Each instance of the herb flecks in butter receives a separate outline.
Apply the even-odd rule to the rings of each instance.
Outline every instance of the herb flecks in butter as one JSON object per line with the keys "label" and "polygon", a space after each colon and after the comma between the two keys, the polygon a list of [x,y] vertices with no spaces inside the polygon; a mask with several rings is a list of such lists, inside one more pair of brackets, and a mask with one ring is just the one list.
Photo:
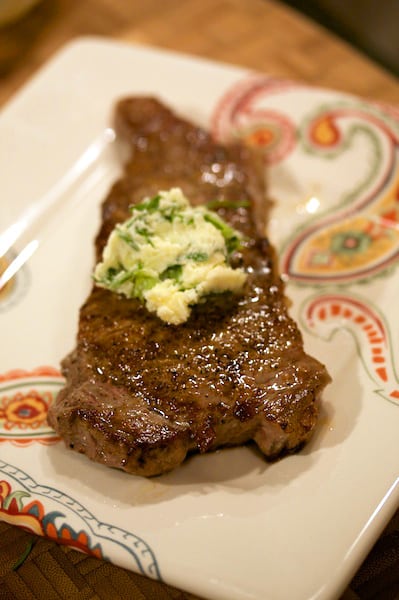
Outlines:
{"label": "herb flecks in butter", "polygon": [[164,321],[170,324],[181,324],[188,319],[193,305],[203,301],[210,293],[237,292],[242,290],[247,276],[241,268],[233,269],[229,263],[230,254],[240,246],[241,236],[215,213],[203,206],[192,207],[179,188],[172,188],[133,206],[131,210],[131,217],[113,230],[104,249],[102,260],[95,268],[94,277],[96,284],[128,297],[141,298],[149,311],[154,312]]}

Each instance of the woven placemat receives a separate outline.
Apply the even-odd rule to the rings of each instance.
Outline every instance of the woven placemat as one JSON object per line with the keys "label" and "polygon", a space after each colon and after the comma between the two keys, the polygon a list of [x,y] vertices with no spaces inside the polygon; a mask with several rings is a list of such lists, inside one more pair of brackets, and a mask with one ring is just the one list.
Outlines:
{"label": "woven placemat", "polygon": [[[188,593],[125,570],[109,563],[57,544],[46,539],[37,537],[23,530],[0,521],[0,600],[200,600],[197,596]],[[399,511],[398,511],[372,550],[353,580],[344,598],[354,600],[399,600]]]}
{"label": "woven placemat", "polygon": [[0,600],[198,600],[197,597],[115,566],[111,564],[42,538],[34,536],[20,529],[0,521]]}

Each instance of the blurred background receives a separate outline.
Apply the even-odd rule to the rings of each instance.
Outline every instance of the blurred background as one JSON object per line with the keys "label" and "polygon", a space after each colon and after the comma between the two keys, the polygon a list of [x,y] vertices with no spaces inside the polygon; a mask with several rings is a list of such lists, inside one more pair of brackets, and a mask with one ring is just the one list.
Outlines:
{"label": "blurred background", "polygon": [[399,0],[393,0],[284,0],[284,3],[303,13],[358,48],[371,58],[399,77]]}
{"label": "blurred background", "polygon": [[[290,77],[294,70],[297,78],[308,83],[347,91],[385,101],[397,103],[396,94],[392,95],[392,76],[399,76],[399,0],[218,0],[216,8],[210,0],[186,0],[183,11],[179,0],[36,0],[0,0],[0,105],[7,101],[58,49],[78,35],[97,35],[153,44],[193,54],[205,55],[227,62],[232,61],[247,67],[259,69],[279,77]],[[365,74],[362,66],[366,57],[371,59],[366,69],[369,75]],[[184,29],[191,27],[194,22],[198,25],[188,36]],[[170,36],[172,29],[180,35]],[[348,63],[348,49],[352,52]]]}

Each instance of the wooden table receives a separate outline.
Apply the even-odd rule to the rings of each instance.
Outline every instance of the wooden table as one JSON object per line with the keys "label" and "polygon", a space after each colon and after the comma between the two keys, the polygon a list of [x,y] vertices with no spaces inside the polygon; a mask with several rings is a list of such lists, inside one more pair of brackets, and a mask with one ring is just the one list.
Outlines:
{"label": "wooden table", "polygon": [[290,9],[270,0],[143,0],[128,3],[121,0],[44,0],[42,4],[20,23],[1,32],[0,45],[0,74],[4,72],[0,87],[0,105],[6,101],[21,85],[65,43],[80,35],[95,34],[117,39],[169,48],[261,70],[271,74],[356,93],[362,96],[393,103],[399,103],[399,84],[397,80],[350,47]]}
{"label": "wooden table", "polygon": [[[399,81],[350,47],[295,12],[272,0],[138,0],[131,2],[120,0],[45,0],[18,23],[0,29],[0,108],[64,44],[77,36],[93,34],[126,41],[158,46],[253,68],[275,75],[350,92],[375,100],[399,104]],[[27,533],[0,522],[0,598],[12,599],[47,598],[66,598],[70,600],[85,598],[148,598],[181,599],[194,597],[127,572],[111,565],[42,539],[35,539]],[[346,594],[347,598],[367,597],[360,594],[364,587],[359,584],[354,595],[353,586]],[[15,570],[11,569],[19,559],[24,563]],[[397,517],[391,524],[391,529],[398,527]],[[385,596],[367,595],[368,598],[389,598]]]}

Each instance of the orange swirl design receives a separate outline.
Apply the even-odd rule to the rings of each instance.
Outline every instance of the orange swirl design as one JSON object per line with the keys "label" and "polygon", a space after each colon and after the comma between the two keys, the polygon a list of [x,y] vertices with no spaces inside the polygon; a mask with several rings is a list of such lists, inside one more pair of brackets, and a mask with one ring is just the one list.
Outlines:
{"label": "orange swirl design", "polygon": [[[312,221],[297,231],[283,250],[282,259],[282,270],[294,281],[305,283],[346,283],[370,278],[386,270],[397,262],[399,255],[399,123],[392,122],[383,114],[374,114],[374,109],[369,112],[348,106],[337,108],[332,107],[305,124],[303,128],[303,143],[308,145],[308,151],[331,158],[351,145],[355,136],[361,134],[366,136],[373,152],[373,161],[368,178],[349,193],[347,198],[341,199],[327,216]],[[345,127],[345,136],[338,126]]]}
{"label": "orange swirl design", "polygon": [[378,311],[358,297],[340,294],[324,294],[309,300],[304,308],[304,317],[307,327],[314,333],[325,339],[330,339],[336,331],[344,329],[350,332],[357,342],[358,353],[369,377],[377,387],[375,392],[391,401],[399,403],[399,381],[395,369],[393,351],[389,335],[389,327],[384,318]]}
{"label": "orange swirl design", "polygon": [[47,416],[48,410],[64,380],[58,370],[47,366],[43,366],[32,370],[14,369],[7,372],[0,376],[0,443],[8,442],[18,446],[26,446],[36,442],[47,445],[59,442],[59,438],[47,423]]}
{"label": "orange swirl design", "polygon": [[32,495],[28,492],[20,490],[13,490],[11,484],[3,479],[0,483],[0,518],[7,523],[24,528],[24,529],[37,535],[44,536],[61,544],[67,545],[93,556],[104,559],[100,544],[93,545],[90,536],[84,531],[76,531],[66,523],[62,522],[58,524],[59,520],[65,516],[57,511],[47,512],[43,503],[37,499],[31,500],[27,505],[24,501]]}
{"label": "orange swirl design", "polygon": [[234,88],[222,97],[215,109],[212,119],[212,131],[215,138],[223,143],[229,143],[239,139],[251,147],[255,147],[262,153],[265,163],[269,165],[277,163],[285,159],[294,149],[296,142],[296,134],[295,127],[288,115],[279,110],[267,108],[262,105],[264,97],[293,86],[290,82],[277,80],[272,78],[254,75],[237,84]]}
{"label": "orange swirl design", "polygon": [[335,146],[341,142],[341,135],[339,130],[331,116],[323,116],[319,119],[316,119],[309,130],[309,137],[315,145],[328,147]]}

